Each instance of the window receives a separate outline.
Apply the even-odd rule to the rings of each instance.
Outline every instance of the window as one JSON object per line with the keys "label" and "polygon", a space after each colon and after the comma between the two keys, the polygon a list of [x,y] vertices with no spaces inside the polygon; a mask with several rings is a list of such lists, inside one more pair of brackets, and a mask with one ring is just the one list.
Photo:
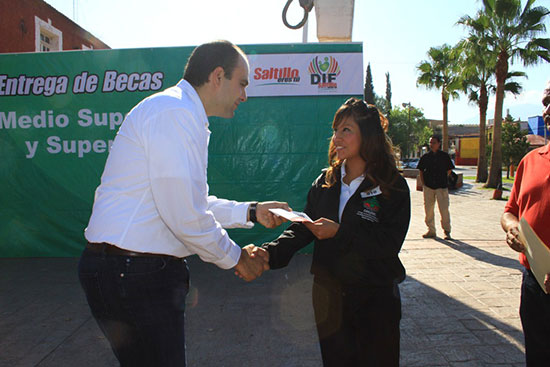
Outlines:
{"label": "window", "polygon": [[51,42],[50,37],[41,32],[40,35],[40,51],[45,52],[51,51],[52,45],[51,47]]}
{"label": "window", "polygon": [[50,19],[46,22],[35,16],[35,49],[37,52],[62,51],[62,32],[54,27],[51,23]]}

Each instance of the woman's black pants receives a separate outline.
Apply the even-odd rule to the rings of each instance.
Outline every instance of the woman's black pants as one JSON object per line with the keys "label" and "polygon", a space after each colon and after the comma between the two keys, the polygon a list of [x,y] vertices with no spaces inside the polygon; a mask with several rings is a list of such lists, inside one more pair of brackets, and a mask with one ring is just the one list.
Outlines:
{"label": "woman's black pants", "polygon": [[401,303],[399,290],[397,284],[393,286],[344,289],[333,284],[315,279],[313,286],[313,304],[323,363],[323,367],[366,366],[375,366],[386,367],[399,366]]}

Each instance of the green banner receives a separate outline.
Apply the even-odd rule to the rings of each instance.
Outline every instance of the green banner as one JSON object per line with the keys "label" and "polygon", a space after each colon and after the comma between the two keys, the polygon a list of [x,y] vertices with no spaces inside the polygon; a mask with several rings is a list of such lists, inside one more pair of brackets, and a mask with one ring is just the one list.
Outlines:
{"label": "green banner", "polygon": [[[143,98],[177,83],[181,78],[186,61],[193,47],[13,54],[0,55],[0,201],[0,257],[78,256],[85,244],[83,232],[90,215],[95,190],[98,185],[110,145],[126,113]],[[238,200],[287,200],[294,209],[302,210],[310,184],[326,165],[328,144],[331,133],[330,123],[336,110],[349,96],[326,93],[318,96],[270,97],[255,97],[240,105],[233,120],[210,118],[211,136],[209,154],[208,180],[211,194],[224,198]],[[250,45],[241,47],[247,54],[340,53],[362,53],[362,44]],[[251,243],[259,244],[272,239],[285,229],[267,230],[257,226],[251,230],[230,230],[230,236],[242,246]]]}

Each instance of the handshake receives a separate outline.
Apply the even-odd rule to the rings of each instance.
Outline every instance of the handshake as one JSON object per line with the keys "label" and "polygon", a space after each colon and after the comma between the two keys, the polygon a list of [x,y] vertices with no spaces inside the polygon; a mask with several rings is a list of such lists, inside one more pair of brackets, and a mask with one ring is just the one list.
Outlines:
{"label": "handshake", "polygon": [[[234,267],[236,275],[248,282],[253,280],[260,276],[264,271],[269,270],[269,253],[265,250],[252,244],[243,247],[238,264]],[[257,204],[256,213],[257,221],[265,227],[268,228],[274,228],[286,221],[285,219],[273,214],[270,209],[278,208],[290,211],[291,209],[286,202],[266,201]]]}
{"label": "handshake", "polygon": [[[274,201],[257,203],[257,221],[267,228],[274,228],[284,222],[288,219],[294,222],[302,222],[315,237],[322,240],[334,237],[337,233],[339,229],[339,223],[326,218],[320,218],[314,221],[302,213],[293,212],[287,203]],[[263,248],[251,244],[241,249],[241,255],[238,263],[234,268],[235,274],[246,281],[251,281],[260,276],[265,271],[270,269],[269,262],[269,253]]]}
{"label": "handshake", "polygon": [[241,255],[238,263],[234,268],[236,275],[248,282],[258,278],[265,271],[270,269],[269,264],[269,253],[263,248],[251,244],[241,248]]}

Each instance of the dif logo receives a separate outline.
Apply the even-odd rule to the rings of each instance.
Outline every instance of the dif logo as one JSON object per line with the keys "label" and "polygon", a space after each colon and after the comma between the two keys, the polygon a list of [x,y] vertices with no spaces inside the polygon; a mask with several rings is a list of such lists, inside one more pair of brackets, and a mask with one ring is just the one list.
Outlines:
{"label": "dif logo", "polygon": [[336,78],[340,75],[341,71],[339,65],[337,61],[334,57],[330,56],[316,56],[310,63],[308,70],[310,74],[311,80],[311,85],[317,85],[319,89],[336,89],[337,85]]}

